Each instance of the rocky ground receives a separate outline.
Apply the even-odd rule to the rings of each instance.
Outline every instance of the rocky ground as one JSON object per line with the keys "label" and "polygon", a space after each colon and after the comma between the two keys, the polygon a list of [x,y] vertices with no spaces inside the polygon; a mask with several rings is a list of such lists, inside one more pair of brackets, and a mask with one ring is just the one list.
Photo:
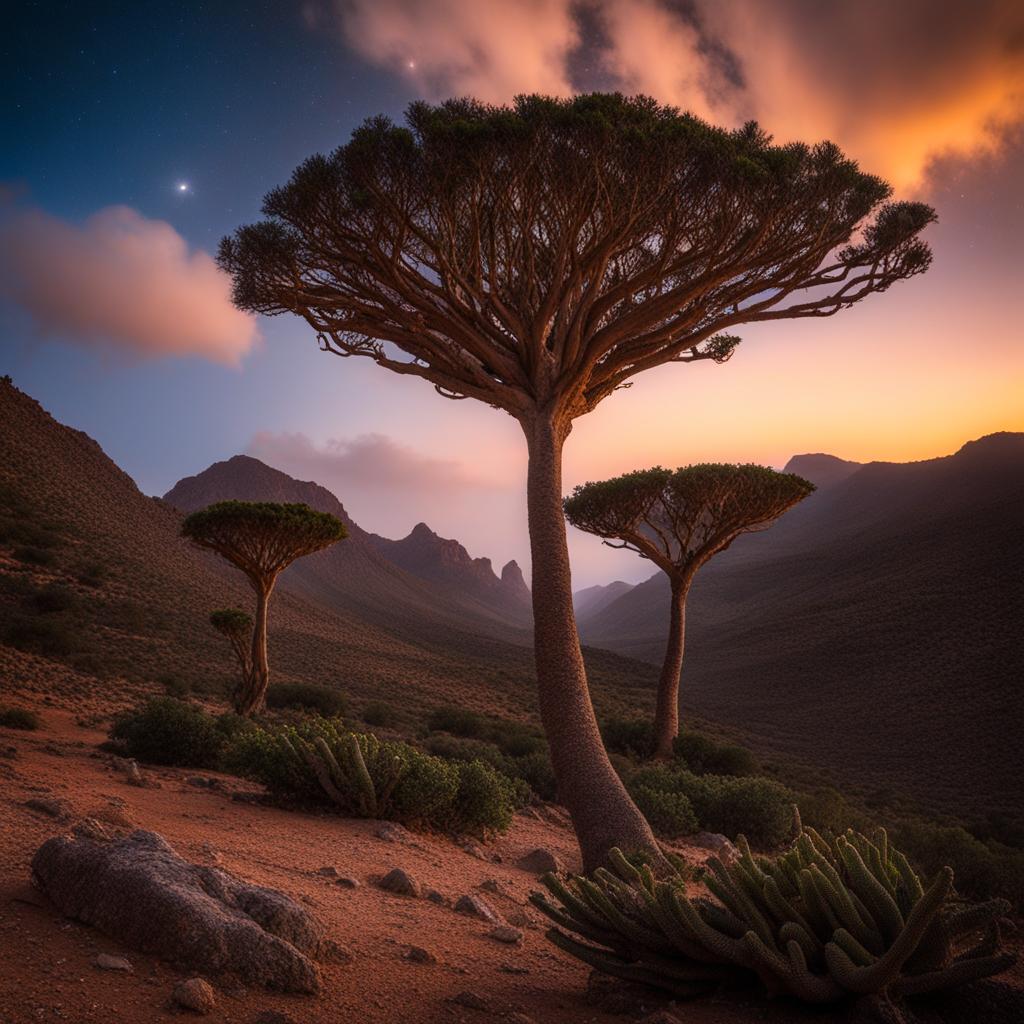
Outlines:
{"label": "rocky ground", "polygon": [[[590,982],[587,968],[549,946],[542,917],[526,903],[536,875],[518,862],[540,847],[572,868],[576,855],[573,837],[558,809],[533,809],[517,816],[511,832],[491,844],[459,846],[448,838],[413,834],[394,824],[291,812],[259,804],[256,789],[230,776],[173,769],[144,769],[145,786],[134,784],[122,765],[96,748],[105,736],[101,710],[91,702],[87,715],[59,699],[42,709],[43,728],[36,732],[0,731],[0,1024],[55,1021],[141,1024],[203,1009],[206,1019],[241,1024],[322,1024],[346,1020],[368,1022],[604,1022],[646,1019],[670,1024],[676,1019],[699,1024],[840,1019],[783,1003],[765,1004],[751,993],[675,1006],[654,996],[627,994],[618,986]],[[220,976],[193,982],[194,974],[119,944],[114,938],[65,919],[30,882],[29,862],[46,839],[69,832],[86,817],[117,834],[141,828],[159,833],[189,862],[223,868],[246,881],[280,890],[302,904],[324,926],[332,952],[321,964],[323,983],[319,996],[279,995]],[[680,850],[694,860],[705,854],[693,847]]]}

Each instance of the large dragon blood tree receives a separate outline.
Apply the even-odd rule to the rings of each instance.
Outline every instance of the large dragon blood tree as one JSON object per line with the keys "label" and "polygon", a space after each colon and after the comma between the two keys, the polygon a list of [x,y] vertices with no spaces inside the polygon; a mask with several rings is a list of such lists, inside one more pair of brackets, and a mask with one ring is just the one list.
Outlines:
{"label": "large dragon blood tree", "polygon": [[267,630],[269,600],[280,573],[298,558],[326,548],[347,536],[345,524],[331,514],[314,510],[303,504],[285,504],[229,500],[216,503],[188,515],[182,523],[181,534],[200,547],[213,550],[244,573],[256,594],[255,623],[251,630],[251,652],[246,660],[240,652],[239,634],[244,628],[234,612],[234,622],[228,622],[231,609],[211,615],[211,624],[230,638],[239,657],[242,670],[240,682],[234,693],[234,707],[239,715],[250,716],[263,710],[269,681]]}
{"label": "large dragon blood tree", "polygon": [[673,471],[659,467],[632,472],[609,480],[579,485],[563,505],[566,517],[574,527],[604,539],[609,545],[629,549],[656,564],[670,581],[669,630],[658,688],[653,731],[653,754],[660,759],[670,759],[679,729],[679,687],[684,652],[686,600],[697,571],[715,555],[727,549],[740,534],[762,530],[815,490],[814,485],[797,475],[782,473],[758,465],[698,464]]}
{"label": "large dragon blood tree", "polygon": [[387,370],[428,380],[446,398],[479,400],[517,419],[529,453],[527,491],[539,704],[561,796],[571,815],[587,869],[599,864],[614,845],[660,857],[653,835],[607,759],[593,711],[573,613],[561,483],[562,449],[574,421],[647,369],[667,363],[725,362],[739,341],[731,331],[741,323],[828,316],[929,267],[930,251],[917,235],[935,216],[925,204],[889,201],[891,189],[827,143],[776,145],[754,124],[729,132],[644,97],[596,94],[564,99],[524,95],[509,107],[490,107],[469,99],[410,106],[404,127],[380,116],[369,120],[332,154],[312,156],[264,200],[264,220],[241,228],[221,242],[219,264],[232,275],[237,306],[268,315],[292,313],[306,319],[325,353],[368,357]]}

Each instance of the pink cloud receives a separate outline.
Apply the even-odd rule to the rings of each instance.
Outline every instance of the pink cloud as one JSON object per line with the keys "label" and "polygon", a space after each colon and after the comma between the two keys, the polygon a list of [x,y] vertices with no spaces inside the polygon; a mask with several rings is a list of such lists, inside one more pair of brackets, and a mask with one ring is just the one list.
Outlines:
{"label": "pink cloud", "polygon": [[402,74],[430,99],[469,94],[490,102],[508,102],[521,91],[566,95],[584,86],[645,93],[719,123],[735,126],[752,117],[780,139],[834,140],[871,171],[884,175],[904,192],[920,188],[936,158],[1002,152],[1006,128],[1024,119],[1024,10],[1017,0],[982,0],[937,4],[932,0],[864,0],[858,3],[823,3],[819,0],[693,0],[687,5],[667,0],[377,0],[338,0],[337,9],[347,43],[367,58]]}
{"label": "pink cloud", "polygon": [[236,309],[231,302],[230,281],[205,251],[190,251],[187,243],[168,223],[148,219],[129,207],[113,206],[99,211],[79,226],[35,208],[15,210],[0,220],[0,295],[27,311],[41,335],[92,347],[112,349],[139,358],[194,355],[234,366],[258,339],[255,318]]}
{"label": "pink cloud", "polygon": [[579,29],[571,4],[562,0],[524,0],[490,3],[480,0],[339,0],[337,7],[345,37],[351,46],[374,62],[399,72],[415,83],[423,94],[435,99],[456,95],[471,95],[486,102],[503,103],[519,92],[534,91],[554,95],[568,95],[571,91],[566,64],[579,39]]}

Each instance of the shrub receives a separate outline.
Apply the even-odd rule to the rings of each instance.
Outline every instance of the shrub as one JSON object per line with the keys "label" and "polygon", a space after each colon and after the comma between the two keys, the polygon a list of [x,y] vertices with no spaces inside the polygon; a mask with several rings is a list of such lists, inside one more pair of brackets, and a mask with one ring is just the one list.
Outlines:
{"label": "shrub", "polygon": [[734,776],[749,776],[758,773],[757,762],[752,752],[745,748],[737,745],[720,743],[704,734],[686,731],[676,738],[674,749],[675,755],[683,760],[690,771],[699,775],[708,774]]}
{"label": "shrub", "polygon": [[629,781],[630,792],[635,793],[642,788],[685,796],[691,804],[701,829],[724,834],[733,840],[741,833],[756,845],[767,847],[775,846],[785,840],[791,831],[793,794],[781,784],[763,777],[742,778],[710,775],[699,776],[689,771],[665,765],[655,765],[636,772]]}
{"label": "shrub", "polygon": [[[789,995],[810,1004],[851,1004],[870,995],[886,1020],[905,1020],[899,1001],[999,974],[1016,963],[1016,954],[1001,948],[1001,923],[1010,908],[1004,899],[965,907],[952,892],[953,872],[945,865],[930,883],[917,874],[881,828],[868,838],[851,830],[830,841],[805,828],[785,854],[754,858],[746,841],[739,842],[739,857],[727,864],[711,857],[703,880],[713,899],[687,894],[681,877],[657,879],[649,869],[637,868],[616,848],[609,852],[610,871],[600,867],[591,878],[561,879],[549,873],[541,879],[555,901],[535,892],[530,901],[558,925],[546,934],[558,947],[606,974],[659,987],[677,997],[689,998],[729,985],[762,983],[767,996]],[[848,1016],[840,1010],[828,1019]]]}
{"label": "shrub", "polygon": [[174,674],[166,673],[158,677],[157,682],[163,686],[168,696],[179,698],[183,698],[187,696],[191,690],[191,686],[188,681]]}
{"label": "shrub", "polygon": [[532,753],[510,759],[508,773],[519,779],[523,780],[540,799],[550,801],[557,800],[557,783],[547,750],[539,750]]}
{"label": "shrub", "polygon": [[33,546],[19,546],[13,550],[14,558],[23,563],[46,567],[53,566],[56,562],[56,558],[52,551],[45,548]]}
{"label": "shrub", "polygon": [[658,836],[669,839],[692,834],[698,831],[698,822],[689,798],[681,793],[654,789],[647,786],[642,785],[632,788],[631,794],[638,807]]}
{"label": "shrub", "polygon": [[19,730],[32,731],[39,729],[41,724],[38,714],[34,711],[22,707],[0,706],[0,726]]}
{"label": "shrub", "polygon": [[11,618],[3,635],[4,642],[22,651],[49,656],[66,656],[82,649],[83,644],[81,636],[73,624],[59,616],[29,616],[22,614],[14,614]]}
{"label": "shrub", "polygon": [[346,713],[347,705],[345,697],[338,691],[329,687],[319,685],[302,683],[280,683],[269,686],[265,699],[269,708],[297,708],[316,712],[325,717],[341,717]]}
{"label": "shrub", "polygon": [[645,718],[613,718],[604,719],[600,727],[602,737],[606,747],[610,752],[641,759],[649,756],[653,743],[652,722]]}
{"label": "shrub", "polygon": [[381,701],[373,701],[364,706],[361,716],[362,721],[367,724],[382,728],[389,728],[395,725],[398,719],[398,714],[392,705]]}
{"label": "shrub", "polygon": [[435,709],[428,719],[428,729],[432,732],[442,731],[464,738],[480,738],[486,730],[486,721],[484,717],[470,710],[446,706]]}
{"label": "shrub", "polygon": [[103,586],[109,574],[107,568],[104,564],[97,562],[90,562],[83,567],[78,573],[77,578],[78,582],[85,586],[97,589]]}
{"label": "shrub", "polygon": [[372,735],[347,732],[324,718],[310,718],[297,725],[274,730],[254,727],[233,740],[224,757],[226,767],[263,783],[276,796],[287,801],[332,805],[349,815],[398,820],[409,824],[481,834],[506,828],[522,789],[488,765],[478,761],[454,761],[424,753],[405,743],[383,741]]}
{"label": "shrub", "polygon": [[225,733],[217,727],[217,720],[197,707],[171,697],[152,698],[140,708],[117,715],[110,733],[111,739],[126,755],[148,763],[177,766],[215,767],[226,738]]}
{"label": "shrub", "polygon": [[40,614],[51,614],[69,611],[77,606],[77,597],[73,591],[66,587],[58,584],[51,584],[36,593],[33,598],[34,607]]}

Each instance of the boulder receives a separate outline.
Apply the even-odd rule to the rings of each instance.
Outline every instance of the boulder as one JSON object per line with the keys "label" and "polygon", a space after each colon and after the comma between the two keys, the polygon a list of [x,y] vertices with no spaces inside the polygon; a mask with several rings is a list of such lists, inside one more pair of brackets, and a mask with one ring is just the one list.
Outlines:
{"label": "boulder", "polygon": [[521,869],[537,875],[548,873],[562,874],[565,870],[565,866],[557,856],[545,848],[536,848],[518,859],[517,866]]}
{"label": "boulder", "polygon": [[379,884],[380,888],[397,894],[415,897],[421,896],[421,886],[415,879],[402,869],[394,868],[380,879]]}
{"label": "boulder", "polygon": [[157,833],[137,831],[125,838],[104,842],[82,835],[51,838],[40,847],[32,861],[33,882],[65,916],[95,927],[130,948],[161,956],[186,968],[209,974],[229,972],[248,982],[282,990],[311,993],[320,990],[319,970],[311,958],[317,954],[324,933],[307,911],[279,891],[246,883],[220,868],[199,866],[186,861]]}
{"label": "boulder", "polygon": [[459,898],[455,904],[454,909],[459,913],[475,917],[493,924],[499,924],[503,923],[500,915],[482,898],[468,893]]}
{"label": "boulder", "polygon": [[215,1008],[216,1000],[214,990],[204,979],[196,977],[181,982],[173,989],[171,998],[174,1005],[203,1015],[209,1014]]}

